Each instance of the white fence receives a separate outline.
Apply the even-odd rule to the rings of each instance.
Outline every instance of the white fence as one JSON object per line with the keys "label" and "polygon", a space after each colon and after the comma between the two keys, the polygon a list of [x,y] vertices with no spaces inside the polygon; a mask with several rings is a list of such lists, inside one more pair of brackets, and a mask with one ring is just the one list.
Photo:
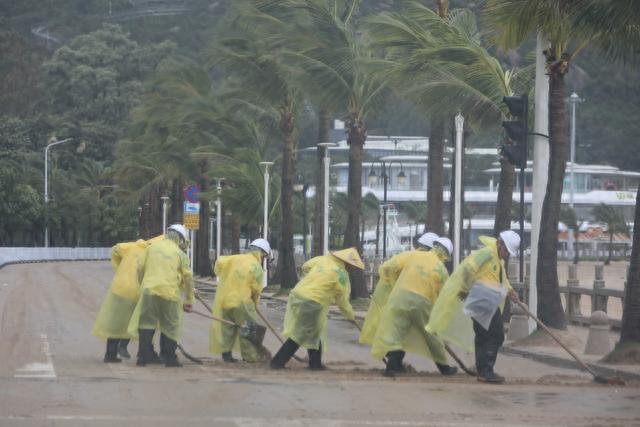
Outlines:
{"label": "white fence", "polygon": [[77,247],[73,248],[65,247],[52,247],[48,248],[40,247],[0,247],[0,267],[7,264],[42,261],[52,261],[97,260],[103,260],[110,259],[111,251],[110,247],[105,248]]}

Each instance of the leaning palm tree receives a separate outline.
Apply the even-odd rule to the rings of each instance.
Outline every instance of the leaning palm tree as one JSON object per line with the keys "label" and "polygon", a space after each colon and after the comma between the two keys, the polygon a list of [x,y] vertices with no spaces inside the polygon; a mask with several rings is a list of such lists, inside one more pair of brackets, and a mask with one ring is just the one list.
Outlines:
{"label": "leaning palm tree", "polygon": [[254,112],[258,115],[277,116],[282,140],[280,209],[281,207],[281,234],[277,270],[276,275],[282,288],[292,288],[298,280],[295,265],[293,243],[293,179],[295,175],[295,163],[294,158],[295,142],[294,138],[296,114],[301,102],[300,93],[290,77],[291,71],[272,50],[270,46],[259,39],[259,35],[246,30],[244,37],[228,38],[218,41],[211,50],[209,58],[209,66],[221,66],[235,73],[236,101],[243,110]]}
{"label": "leaning palm tree", "polygon": [[[544,52],[546,60],[546,71],[549,77],[549,140],[550,154],[548,182],[542,209],[544,213],[541,220],[539,246],[540,259],[537,272],[538,312],[540,319],[548,325],[561,329],[566,329],[566,320],[559,293],[557,269],[557,257],[558,227],[567,153],[565,107],[565,77],[575,56],[591,43],[601,48],[604,53],[622,59],[637,59],[637,44],[628,43],[629,39],[638,42],[638,6],[629,0],[619,1],[606,0],[602,2],[558,0],[489,0],[486,9],[486,16],[496,33],[496,38],[502,46],[510,48],[519,46],[533,33],[539,31],[549,42],[549,46]],[[599,16],[594,13],[601,5],[607,13]],[[592,12],[585,15],[580,11],[586,7]]]}
{"label": "leaning palm tree", "polygon": [[[343,246],[361,247],[359,231],[362,196],[362,170],[363,150],[367,134],[366,117],[378,108],[385,88],[385,83],[377,79],[363,66],[363,62],[371,57],[371,53],[362,42],[353,20],[358,1],[343,2],[327,2],[319,0],[284,0],[279,2],[265,2],[271,5],[276,4],[276,8],[263,8],[269,13],[282,19],[287,16],[295,16],[289,31],[280,35],[280,43],[288,47],[282,53],[287,62],[295,68],[305,90],[313,94],[314,102],[331,110],[341,112],[346,124],[347,142],[349,146],[349,165],[347,218]],[[354,270],[350,275],[352,286],[352,297],[367,297],[363,272]]]}
{"label": "leaning palm tree", "polygon": [[623,234],[628,236],[628,228],[622,212],[613,206],[602,203],[596,206],[592,209],[592,215],[596,221],[605,224],[607,232],[609,236],[609,246],[608,257],[604,265],[609,265],[612,259],[613,245],[613,239],[615,234]]}
{"label": "leaning palm tree", "polygon": [[[452,115],[457,111],[462,111],[474,127],[492,127],[508,112],[501,99],[531,82],[533,68],[529,66],[519,70],[503,68],[499,60],[491,55],[482,45],[474,14],[470,10],[460,9],[452,11],[444,18],[417,2],[411,2],[402,14],[384,13],[369,19],[369,32],[374,46],[385,49],[385,59],[378,65],[393,82],[393,86],[404,96],[409,97],[423,111],[432,118],[441,114]],[[442,218],[442,154],[435,138],[431,134],[429,144],[429,187],[427,193],[427,229],[443,232],[441,224]],[[515,174],[513,167],[503,159],[502,164],[495,227],[497,231],[510,227],[510,214]]]}

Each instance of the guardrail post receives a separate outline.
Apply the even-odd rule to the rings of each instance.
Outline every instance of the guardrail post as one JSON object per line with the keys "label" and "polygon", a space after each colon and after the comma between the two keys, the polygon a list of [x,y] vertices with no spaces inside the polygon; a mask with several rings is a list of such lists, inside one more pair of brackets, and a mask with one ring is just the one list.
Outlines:
{"label": "guardrail post", "polygon": [[608,297],[605,295],[600,295],[599,290],[605,288],[605,283],[603,279],[603,265],[595,265],[595,279],[593,283],[592,306],[592,312],[599,311],[607,312],[607,307]]}
{"label": "guardrail post", "polygon": [[572,264],[568,265],[568,273],[569,277],[567,281],[567,288],[568,290],[566,298],[566,304],[565,311],[568,319],[572,321],[574,316],[582,316],[580,304],[581,300],[581,294],[572,292],[572,288],[576,288],[579,287],[579,282],[577,278],[577,266]]}
{"label": "guardrail post", "polygon": [[591,314],[589,332],[584,353],[587,354],[603,355],[608,354],[611,350],[611,345],[609,337],[609,332],[610,328],[609,319],[606,313],[602,311],[596,311]]}

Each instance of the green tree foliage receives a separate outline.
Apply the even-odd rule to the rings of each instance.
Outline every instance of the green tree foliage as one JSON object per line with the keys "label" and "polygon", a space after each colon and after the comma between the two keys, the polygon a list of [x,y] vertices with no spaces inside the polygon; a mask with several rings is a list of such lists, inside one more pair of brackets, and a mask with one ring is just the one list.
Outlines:
{"label": "green tree foliage", "polygon": [[113,25],[104,25],[101,29],[89,34],[78,36],[57,50],[49,61],[43,63],[44,75],[43,85],[46,89],[49,113],[56,127],[66,134],[85,139],[89,141],[88,155],[98,160],[112,159],[113,146],[121,135],[119,126],[127,117],[131,108],[137,103],[142,91],[142,80],[154,70],[159,62],[175,49],[174,43],[166,42],[149,46],[138,46],[121,27]]}
{"label": "green tree foliage", "polygon": [[609,252],[607,260],[605,261],[605,265],[609,265],[612,259],[613,243],[613,239],[614,235],[619,233],[628,236],[629,234],[629,230],[623,216],[622,212],[613,206],[602,203],[600,205],[596,206],[592,209],[592,214],[597,222],[600,222],[606,225],[606,229],[609,236]]}

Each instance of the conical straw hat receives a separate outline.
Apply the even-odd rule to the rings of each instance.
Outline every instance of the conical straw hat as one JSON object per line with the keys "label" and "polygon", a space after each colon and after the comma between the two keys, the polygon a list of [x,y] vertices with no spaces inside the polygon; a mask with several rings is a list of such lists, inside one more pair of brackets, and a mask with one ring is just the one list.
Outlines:
{"label": "conical straw hat", "polygon": [[331,252],[332,255],[341,260],[351,265],[360,269],[364,270],[364,264],[357,251],[354,247],[345,249]]}

